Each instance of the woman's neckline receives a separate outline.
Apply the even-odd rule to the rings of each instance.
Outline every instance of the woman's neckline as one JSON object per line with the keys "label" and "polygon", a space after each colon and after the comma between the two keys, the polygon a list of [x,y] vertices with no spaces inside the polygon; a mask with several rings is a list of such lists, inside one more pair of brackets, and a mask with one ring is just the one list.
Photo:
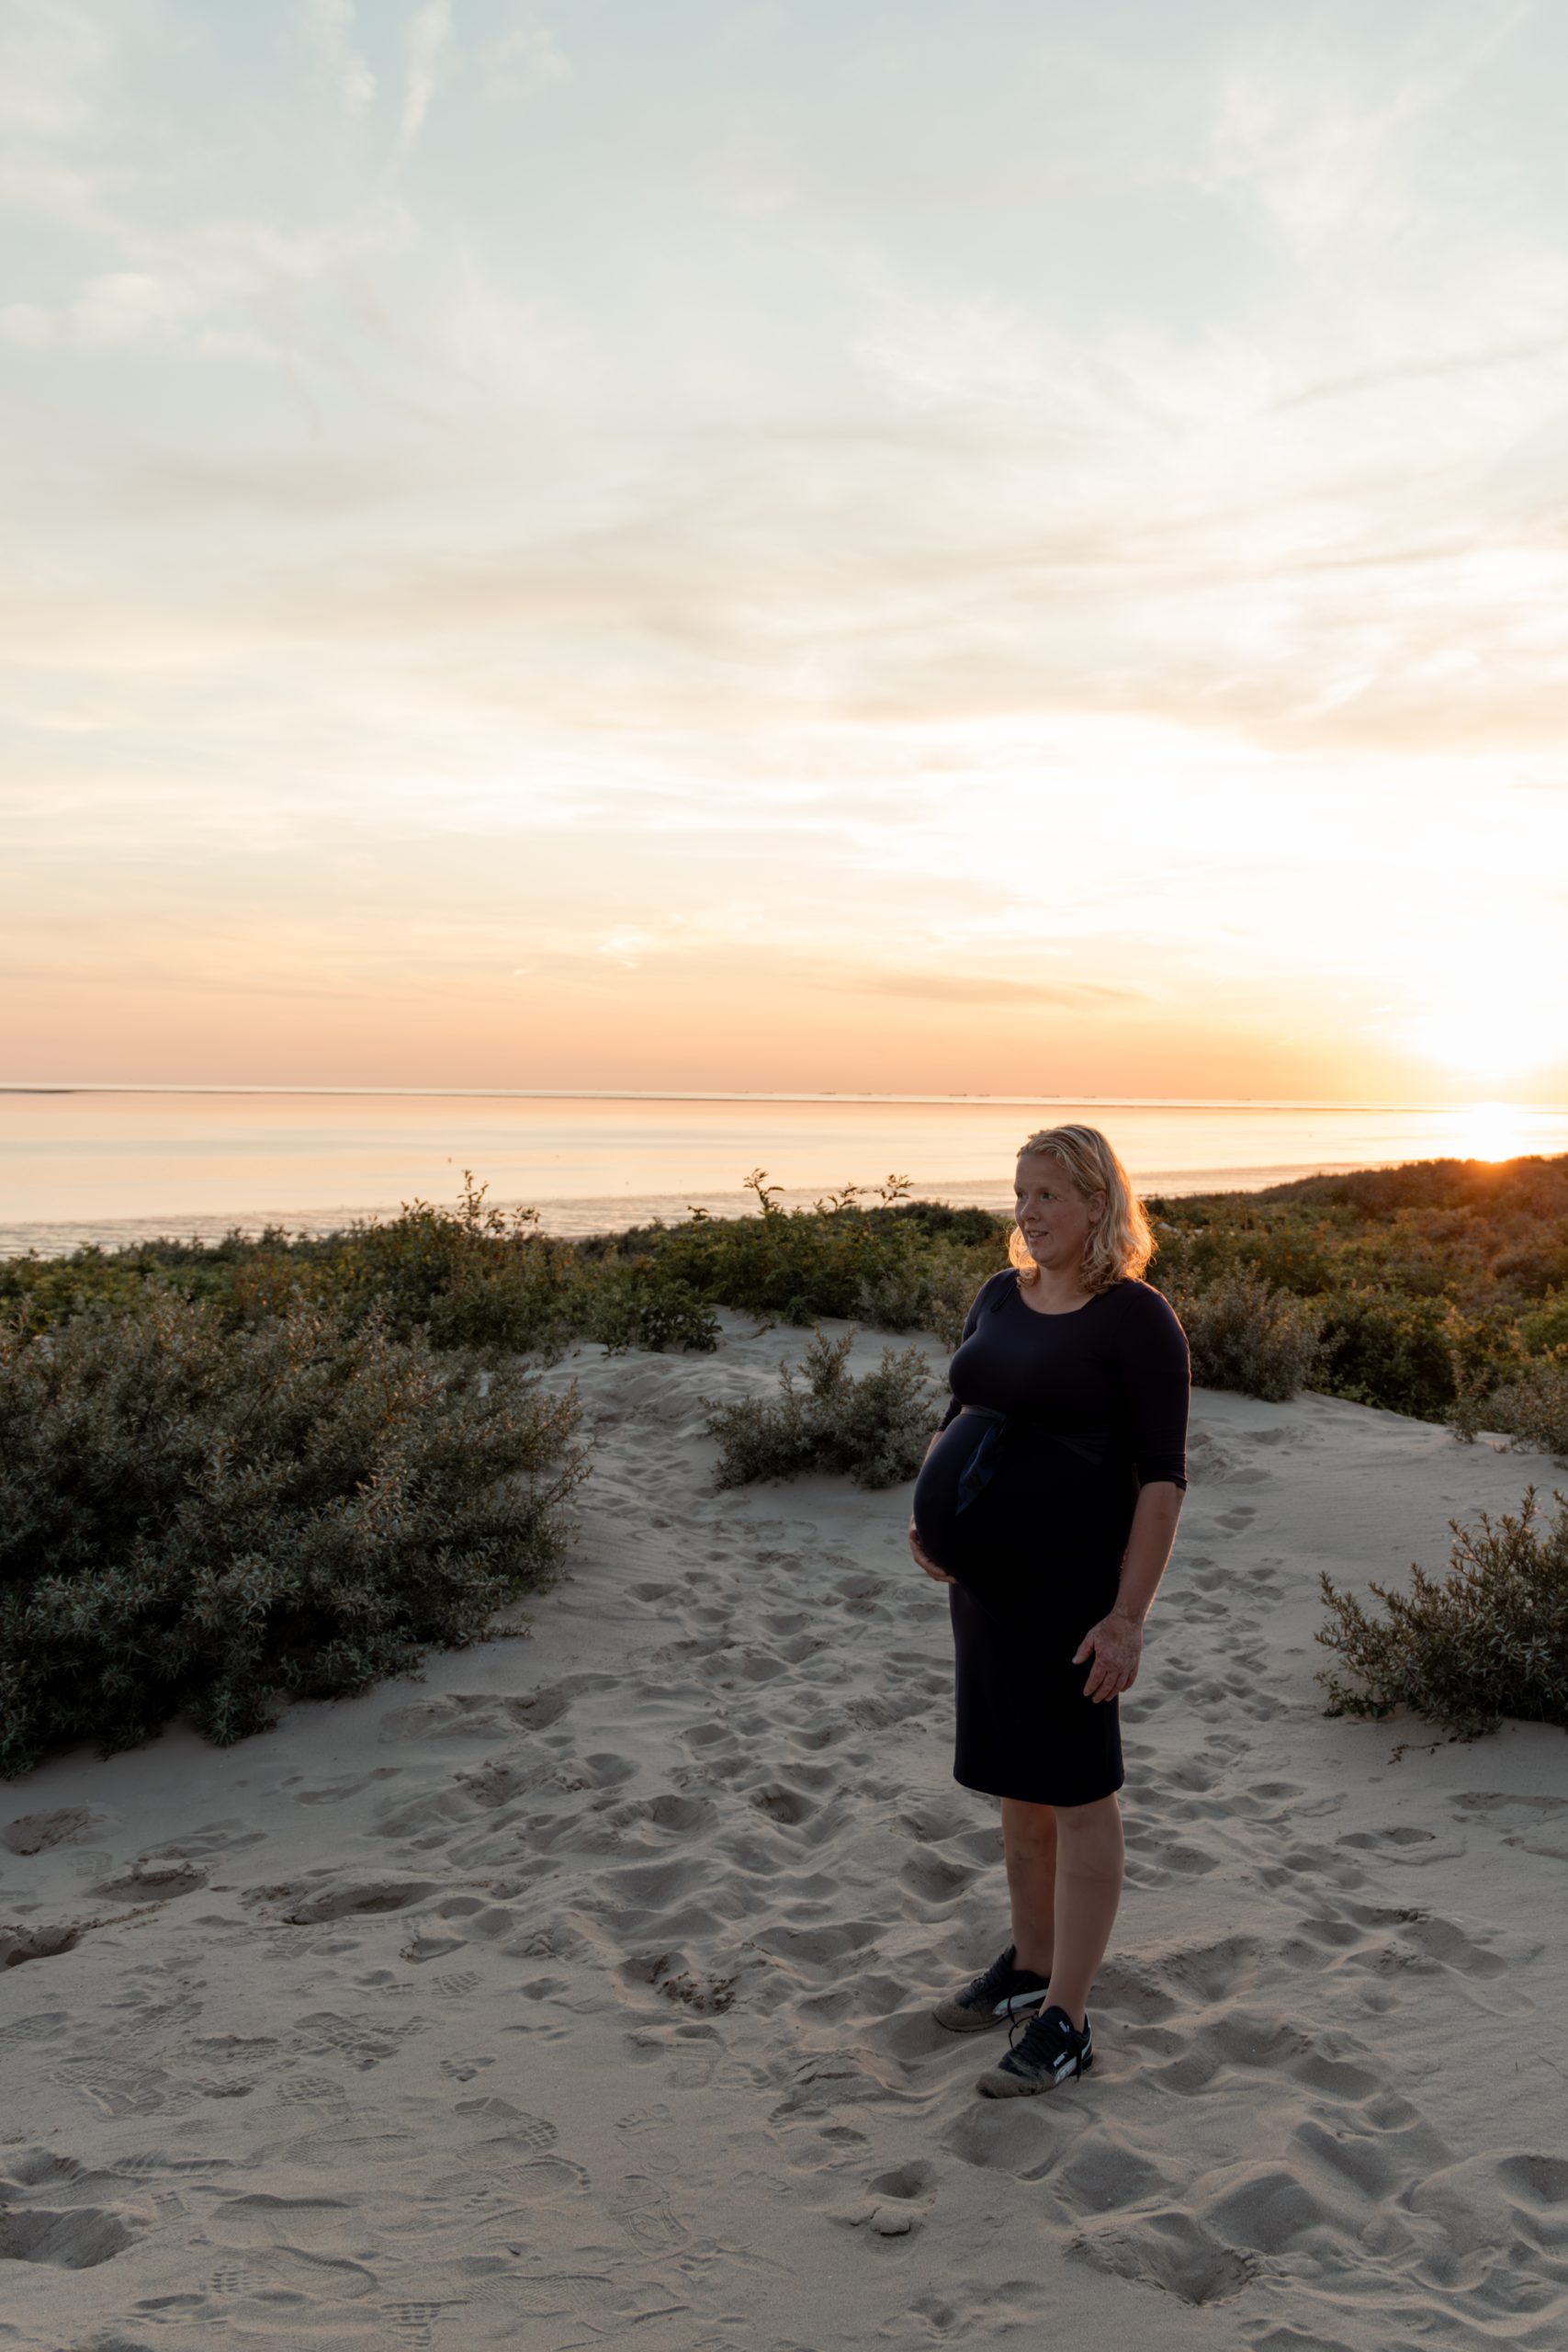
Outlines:
{"label": "woman's neckline", "polygon": [[1113,1284],[1103,1290],[1094,1292],[1077,1307],[1052,1309],[1034,1306],[1029,1303],[1020,1274],[1014,1270],[1015,1295],[1023,1310],[1040,1319],[1065,1319],[1082,1313],[1107,1295]]}

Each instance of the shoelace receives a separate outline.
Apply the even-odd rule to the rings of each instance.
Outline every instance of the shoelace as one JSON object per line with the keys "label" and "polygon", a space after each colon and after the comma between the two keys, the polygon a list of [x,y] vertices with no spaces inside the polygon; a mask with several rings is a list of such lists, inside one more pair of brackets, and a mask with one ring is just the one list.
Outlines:
{"label": "shoelace", "polygon": [[966,2002],[973,2002],[981,1996],[993,1997],[998,1995],[1008,1977],[1017,1973],[1007,1955],[999,1957],[972,1980],[964,1997]]}
{"label": "shoelace", "polygon": [[1043,2029],[1044,2019],[1037,2013],[1022,2020],[1016,2015],[1009,2020],[1009,2047],[1010,2054],[1017,2046],[1021,2032],[1024,2040],[1037,2028]]}

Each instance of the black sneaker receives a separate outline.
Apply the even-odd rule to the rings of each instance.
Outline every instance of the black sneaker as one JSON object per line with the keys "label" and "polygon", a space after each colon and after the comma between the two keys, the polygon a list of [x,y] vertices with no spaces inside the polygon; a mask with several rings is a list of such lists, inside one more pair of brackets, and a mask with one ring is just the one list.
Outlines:
{"label": "black sneaker", "polygon": [[940,2002],[932,2012],[935,2022],[951,2031],[966,2032],[989,2029],[1038,2007],[1047,1996],[1049,1979],[1013,1966],[1016,1946],[1010,1945],[987,1969],[973,1979],[963,1991]]}
{"label": "black sneaker", "polygon": [[1087,2015],[1084,2030],[1076,2030],[1065,2010],[1053,2005],[1031,2020],[1015,2047],[1011,2046],[997,2066],[977,2078],[976,2088],[981,2095],[992,2098],[1022,2096],[1049,2091],[1088,2071],[1093,2062],[1092,2029]]}

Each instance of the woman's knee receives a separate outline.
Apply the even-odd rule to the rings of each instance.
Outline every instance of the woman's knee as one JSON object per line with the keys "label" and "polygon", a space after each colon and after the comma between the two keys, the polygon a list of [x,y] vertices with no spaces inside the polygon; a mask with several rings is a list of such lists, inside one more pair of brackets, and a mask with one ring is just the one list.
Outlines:
{"label": "woman's knee", "polygon": [[1050,1805],[1007,1798],[1002,1804],[1002,1824],[1005,1841],[1014,1850],[1049,1849],[1055,1846],[1056,1836],[1056,1809]]}
{"label": "woman's knee", "polygon": [[1055,1830],[1060,1841],[1064,1861],[1070,1870],[1091,1874],[1114,1874],[1121,1869],[1122,1840],[1120,1810],[1115,1794],[1089,1804],[1056,1809]]}

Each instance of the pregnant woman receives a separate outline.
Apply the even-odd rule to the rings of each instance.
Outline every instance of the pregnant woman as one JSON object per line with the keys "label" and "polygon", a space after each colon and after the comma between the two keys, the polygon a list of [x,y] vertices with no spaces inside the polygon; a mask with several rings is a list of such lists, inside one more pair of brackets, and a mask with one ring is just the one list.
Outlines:
{"label": "pregnant woman", "polygon": [[948,1585],[956,1664],[956,1781],[999,1798],[1012,1940],[993,1963],[933,2011],[939,2024],[963,2033],[1027,2018],[1026,2030],[976,2086],[991,2098],[1047,2091],[1088,2070],[1094,2053],[1087,2001],[1113,1925],[1122,1880],[1119,1698],[1136,1679],[1145,1620],[1172,1550],[1184,1487],[1189,1364],[1185,1336],[1168,1301],[1140,1279],[1155,1243],[1116,1152],[1096,1128],[1069,1125],[1032,1135],[1018,1159],[1011,1265],[982,1286],[949,1372],[953,1401],[930,1448],[916,1487],[909,1544],[924,1572]]}

